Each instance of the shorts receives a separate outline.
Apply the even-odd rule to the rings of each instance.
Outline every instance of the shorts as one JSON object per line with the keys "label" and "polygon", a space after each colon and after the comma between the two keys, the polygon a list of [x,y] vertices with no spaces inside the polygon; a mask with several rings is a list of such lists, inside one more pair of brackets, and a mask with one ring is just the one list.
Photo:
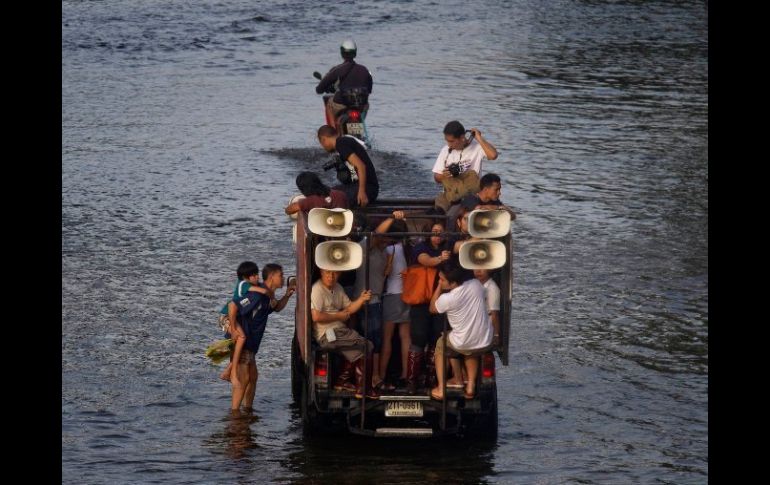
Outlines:
{"label": "shorts", "polygon": [[354,362],[364,356],[364,346],[366,346],[367,352],[373,352],[373,344],[360,335],[356,331],[346,327],[339,327],[334,329],[336,340],[333,342],[328,342],[324,333],[318,341],[321,350],[340,353],[344,356],[347,361]]}
{"label": "shorts", "polygon": [[402,294],[386,294],[383,298],[383,321],[400,323],[409,322],[410,306],[401,299]]}
{"label": "shorts", "polygon": [[[246,352],[252,353],[251,360],[253,361],[259,349],[265,330],[266,326],[262,324],[261,328],[250,330],[245,344],[242,350],[240,363],[248,363],[248,361],[244,361],[244,356]],[[230,334],[226,334],[226,338],[232,338]]]}
{"label": "shorts", "polygon": [[475,356],[479,356],[492,350],[495,346],[491,345],[482,348],[466,350],[461,350],[454,348],[445,336],[442,334],[436,342],[435,352],[436,358],[440,358],[445,350],[448,358],[455,358]]}
{"label": "shorts", "polygon": [[251,351],[245,347],[241,350],[241,353],[240,358],[238,363],[241,364],[248,364],[254,362],[255,362],[256,353]]}
{"label": "shorts", "polygon": [[249,331],[244,350],[248,349],[256,355],[259,349],[266,327],[266,325],[261,325],[261,328],[253,329]]}

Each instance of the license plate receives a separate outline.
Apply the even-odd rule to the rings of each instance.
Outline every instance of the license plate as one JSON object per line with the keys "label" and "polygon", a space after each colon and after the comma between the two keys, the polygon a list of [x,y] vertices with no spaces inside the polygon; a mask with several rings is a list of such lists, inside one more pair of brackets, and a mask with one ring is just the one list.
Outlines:
{"label": "license plate", "polygon": [[385,417],[423,417],[423,406],[421,402],[417,401],[390,401],[386,403]]}
{"label": "license plate", "polygon": [[364,132],[363,123],[348,123],[346,124],[347,128],[347,132],[350,134],[354,134],[363,135]]}

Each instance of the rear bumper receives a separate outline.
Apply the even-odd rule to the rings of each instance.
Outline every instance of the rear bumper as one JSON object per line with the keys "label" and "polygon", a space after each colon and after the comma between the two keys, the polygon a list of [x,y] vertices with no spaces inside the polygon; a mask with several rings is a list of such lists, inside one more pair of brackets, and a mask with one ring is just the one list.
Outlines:
{"label": "rear bumper", "polygon": [[[317,393],[316,412],[328,422],[333,422],[353,434],[379,438],[430,438],[462,434],[465,422],[471,417],[488,415],[495,404],[493,389],[479,389],[477,397],[472,400],[466,400],[461,393],[447,392],[446,410],[444,415],[444,402],[430,399],[426,396],[416,396],[396,395],[384,396],[382,400],[366,400],[363,419],[360,399],[356,399],[351,393],[331,391]],[[416,400],[422,403],[423,417],[386,417],[385,412],[387,401]]]}

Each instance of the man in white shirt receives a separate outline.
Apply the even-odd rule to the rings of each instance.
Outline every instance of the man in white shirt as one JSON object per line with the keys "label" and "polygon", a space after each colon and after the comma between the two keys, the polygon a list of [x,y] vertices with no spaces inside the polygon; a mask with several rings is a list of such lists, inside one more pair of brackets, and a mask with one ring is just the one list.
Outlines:
{"label": "man in white shirt", "polygon": [[446,268],[439,272],[439,284],[431,299],[430,308],[431,313],[446,313],[448,322],[451,329],[447,335],[442,335],[436,346],[436,369],[438,381],[437,387],[431,390],[431,397],[438,400],[443,400],[443,381],[444,377],[443,354],[445,347],[451,363],[455,380],[461,381],[462,371],[460,367],[458,357],[463,356],[468,380],[465,390],[465,397],[472,400],[475,396],[475,388],[479,365],[479,355],[491,349],[493,337],[493,329],[488,316],[485,289],[469,270],[457,266]]}
{"label": "man in white shirt", "polygon": [[481,175],[483,159],[494,160],[499,156],[495,147],[484,138],[479,130],[475,128],[466,131],[464,126],[457,120],[448,122],[443,131],[446,144],[441,150],[432,169],[435,182],[441,184],[445,190],[435,200],[436,205],[447,212],[454,208],[463,196],[476,193],[479,189],[479,179]]}

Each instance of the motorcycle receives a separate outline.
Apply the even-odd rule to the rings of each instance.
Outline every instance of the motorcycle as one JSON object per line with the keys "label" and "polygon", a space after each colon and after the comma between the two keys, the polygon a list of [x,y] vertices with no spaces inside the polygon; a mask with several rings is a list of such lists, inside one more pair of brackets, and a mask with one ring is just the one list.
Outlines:
{"label": "motorcycle", "polygon": [[[352,89],[345,93],[348,101],[346,108],[337,115],[336,124],[341,135],[350,135],[355,137],[362,141],[368,149],[371,149],[371,139],[368,133],[365,121],[366,115],[368,111],[368,94],[365,89]],[[330,118],[326,108],[328,100],[334,96],[337,89],[333,86],[323,94],[324,110],[327,124],[333,126],[335,125]],[[323,76],[316,70],[312,75],[320,81]]]}

